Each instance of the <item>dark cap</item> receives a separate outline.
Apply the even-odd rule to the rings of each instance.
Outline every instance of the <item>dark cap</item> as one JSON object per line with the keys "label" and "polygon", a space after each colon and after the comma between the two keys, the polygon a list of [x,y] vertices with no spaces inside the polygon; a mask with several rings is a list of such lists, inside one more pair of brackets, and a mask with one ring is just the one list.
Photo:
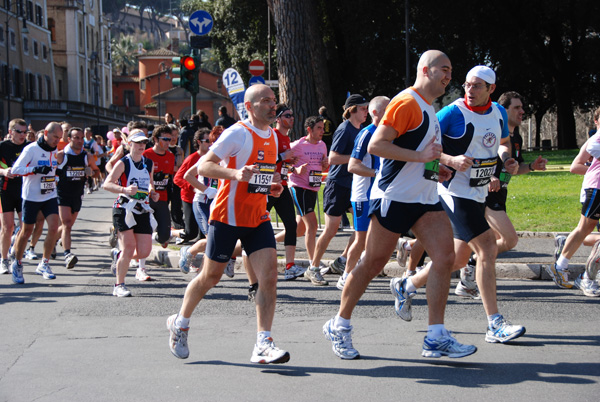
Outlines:
{"label": "dark cap", "polygon": [[282,103],[281,103],[277,105],[276,112],[276,117],[278,118],[284,113],[290,109],[286,104]]}
{"label": "dark cap", "polygon": [[356,105],[357,106],[368,106],[369,102],[362,95],[358,94],[352,94],[346,99],[344,107],[344,111],[351,107]]}

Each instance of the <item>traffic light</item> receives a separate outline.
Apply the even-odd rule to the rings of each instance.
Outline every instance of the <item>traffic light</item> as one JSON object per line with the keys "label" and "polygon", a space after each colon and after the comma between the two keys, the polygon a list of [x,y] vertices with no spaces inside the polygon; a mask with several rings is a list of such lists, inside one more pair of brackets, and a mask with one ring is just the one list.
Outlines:
{"label": "traffic light", "polygon": [[177,86],[183,88],[191,93],[199,93],[199,87],[198,76],[200,64],[196,58],[192,55],[190,56],[184,56],[171,58],[174,65],[172,72],[173,76],[179,75],[180,78],[173,78],[172,80],[173,86]]}

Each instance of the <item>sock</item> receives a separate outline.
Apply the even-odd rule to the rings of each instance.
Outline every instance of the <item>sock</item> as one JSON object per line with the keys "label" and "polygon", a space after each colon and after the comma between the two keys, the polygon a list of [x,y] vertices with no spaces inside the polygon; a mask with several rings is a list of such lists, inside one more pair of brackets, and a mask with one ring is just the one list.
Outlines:
{"label": "sock", "polygon": [[406,290],[408,293],[412,293],[417,291],[417,289],[414,285],[410,276],[406,281]]}
{"label": "sock", "polygon": [[340,256],[339,259],[341,263],[345,264],[347,260],[347,258],[343,256]]}
{"label": "sock", "polygon": [[188,328],[189,326],[190,318],[186,318],[184,317],[180,314],[179,313],[175,321],[175,326],[179,328]]}
{"label": "sock", "polygon": [[271,337],[271,331],[260,331],[258,332],[257,333],[257,345],[263,344],[262,343],[266,340],[264,339]]}
{"label": "sock", "polygon": [[286,264],[286,269],[290,269],[294,264],[294,262],[291,262]]}
{"label": "sock", "polygon": [[311,265],[309,268],[311,271],[318,271],[319,269],[320,268]]}
{"label": "sock", "polygon": [[433,340],[441,338],[445,333],[445,328],[444,324],[434,324],[428,326],[427,337],[428,339],[432,339]]}
{"label": "sock", "polygon": [[69,254],[71,253],[70,249],[66,249],[68,250],[64,250],[64,255],[65,257]]}
{"label": "sock", "polygon": [[350,328],[350,319],[345,319],[343,318],[337,314],[334,321],[334,327],[335,329],[339,329],[341,328],[346,329]]}
{"label": "sock", "polygon": [[43,258],[42,261],[44,263],[49,263],[49,259],[45,258]]}
{"label": "sock", "polygon": [[342,279],[345,280],[348,278],[349,274],[346,272],[344,272],[342,276]]}
{"label": "sock", "polygon": [[556,262],[557,268],[559,270],[565,270],[569,267],[568,266],[570,260],[560,255]]}
{"label": "sock", "polygon": [[495,314],[491,315],[487,317],[488,319],[488,324],[489,328],[492,328],[493,321],[497,318],[502,316],[498,313]]}
{"label": "sock", "polygon": [[412,247],[408,241],[406,242],[405,242],[403,247],[404,247],[405,250],[410,251],[412,250]]}
{"label": "sock", "polygon": [[146,267],[145,262],[146,264],[146,260],[144,257],[143,259],[139,259],[139,268],[141,268],[145,269]]}

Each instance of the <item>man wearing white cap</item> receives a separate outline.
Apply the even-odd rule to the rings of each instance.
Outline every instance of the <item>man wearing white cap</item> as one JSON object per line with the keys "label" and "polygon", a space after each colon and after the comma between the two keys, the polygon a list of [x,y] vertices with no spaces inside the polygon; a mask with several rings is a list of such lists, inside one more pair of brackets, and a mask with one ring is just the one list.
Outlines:
{"label": "man wearing white cap", "polygon": [[451,221],[454,233],[456,258],[453,270],[457,270],[466,265],[472,250],[477,255],[476,279],[479,286],[484,308],[488,318],[488,327],[485,340],[492,343],[498,342],[505,343],[522,335],[526,332],[524,326],[510,325],[498,311],[496,292],[495,262],[497,255],[497,248],[495,236],[485,217],[485,201],[488,191],[488,185],[495,170],[499,155],[508,173],[515,174],[519,164],[510,156],[508,122],[506,110],[495,102],[491,102],[490,94],[494,93],[496,77],[493,70],[485,66],[477,66],[470,70],[463,85],[465,89],[465,97],[457,100],[437,113],[443,135],[442,139],[443,153],[439,161],[454,170],[451,179],[439,184],[438,189],[442,203]]}

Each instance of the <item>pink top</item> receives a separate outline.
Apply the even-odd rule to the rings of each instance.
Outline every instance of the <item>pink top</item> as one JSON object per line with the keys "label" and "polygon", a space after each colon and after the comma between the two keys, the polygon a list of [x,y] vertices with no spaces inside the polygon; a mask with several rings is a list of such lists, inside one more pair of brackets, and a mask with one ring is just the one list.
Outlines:
{"label": "pink top", "polygon": [[597,133],[590,138],[586,146],[586,150],[593,158],[591,165],[588,169],[584,177],[582,186],[582,190],[590,188],[596,189],[600,189],[600,133]]}
{"label": "pink top", "polygon": [[294,152],[294,155],[298,157],[298,160],[294,166],[294,167],[298,167],[308,162],[308,168],[305,175],[301,175],[294,173],[288,176],[291,186],[298,187],[314,191],[318,191],[320,187],[314,187],[309,184],[309,177],[310,171],[322,172],[322,163],[323,157],[327,155],[327,149],[324,142],[320,141],[316,144],[312,144],[307,141],[306,137],[303,137],[291,144],[291,148]]}

